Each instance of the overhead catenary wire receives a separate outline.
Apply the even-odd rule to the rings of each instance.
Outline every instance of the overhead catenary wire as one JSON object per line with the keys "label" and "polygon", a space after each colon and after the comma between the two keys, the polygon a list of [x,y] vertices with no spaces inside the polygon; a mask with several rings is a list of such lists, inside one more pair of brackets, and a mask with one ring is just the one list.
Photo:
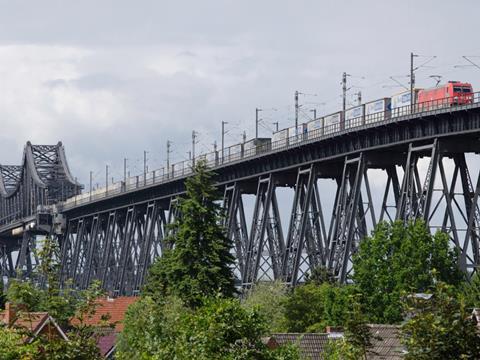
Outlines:
{"label": "overhead catenary wire", "polygon": [[[435,81],[437,85],[452,74],[462,74],[462,67],[466,67],[471,66],[480,68],[478,65],[471,64],[465,57],[471,60],[475,63],[475,59],[480,57],[479,55],[463,56],[466,64],[456,67],[451,60],[440,62],[436,61],[433,67],[432,63],[438,57],[429,55],[419,55],[418,64],[413,67],[413,71],[428,68],[436,69],[435,75],[428,74],[424,75],[427,71],[418,71],[423,74],[415,75],[417,81],[423,85],[434,85],[430,82]],[[273,132],[274,124],[278,122],[281,129],[293,120],[292,114],[294,107],[290,104],[288,105],[274,106],[280,110],[275,118],[263,117],[259,124],[262,129]],[[298,107],[298,116],[302,119],[311,120],[311,114],[305,105],[309,104],[322,106],[322,110],[319,111],[319,115],[323,116],[329,110],[338,105],[342,95],[340,94],[327,99],[323,102],[303,102],[303,107]],[[228,132],[226,135],[229,140],[236,143],[240,142],[245,129],[253,130],[249,120],[233,121],[229,120]],[[361,83],[362,86],[354,85],[347,87],[348,90],[355,88],[368,89],[382,87],[392,82],[402,88],[406,88],[402,80],[398,80],[400,84],[388,77],[381,75],[369,77],[366,83]],[[200,129],[198,140],[200,151],[212,152],[212,142],[216,137],[216,131]],[[133,159],[129,158],[128,165],[128,169],[133,172],[142,170],[141,159]],[[119,170],[122,166],[116,166],[115,161],[109,164],[110,171],[108,173],[118,179],[123,178]],[[152,152],[149,161],[150,169],[154,166],[163,164],[162,155],[152,155],[157,153]],[[189,142],[176,142],[176,148],[175,155],[185,160],[186,156],[182,151],[176,151],[188,146]],[[103,175],[103,170],[98,170],[92,172],[92,177],[96,180],[102,179]],[[351,95],[346,102],[349,106],[353,106],[355,102]],[[401,79],[410,77],[407,75],[393,77]],[[351,76],[351,78],[359,78],[366,81],[366,77]]]}

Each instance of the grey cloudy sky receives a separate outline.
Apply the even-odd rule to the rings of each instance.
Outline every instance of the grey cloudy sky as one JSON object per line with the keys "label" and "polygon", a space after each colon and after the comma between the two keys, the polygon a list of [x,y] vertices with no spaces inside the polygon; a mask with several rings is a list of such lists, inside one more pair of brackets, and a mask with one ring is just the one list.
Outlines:
{"label": "grey cloudy sky", "polygon": [[[423,87],[435,85],[430,75],[442,75],[444,80],[470,81],[480,91],[480,68],[453,68],[465,63],[461,55],[479,56],[471,59],[480,62],[478,23],[480,8],[479,0],[435,1],[345,1],[269,1],[88,1],[18,1],[0,0],[0,117],[2,124],[0,135],[0,163],[19,163],[23,146],[27,140],[38,143],[64,142],[72,171],[83,182],[87,182],[89,170],[93,170],[97,181],[102,182],[105,163],[111,164],[115,178],[121,177],[123,157],[128,157],[131,173],[141,173],[143,150],[149,150],[149,168],[159,168],[164,164],[166,139],[172,140],[175,160],[183,160],[190,148],[191,130],[199,131],[199,149],[204,152],[212,149],[213,139],[220,140],[220,122],[229,121],[227,144],[240,142],[244,128],[250,138],[253,133],[255,107],[277,107],[277,112],[264,115],[267,128],[277,121],[285,128],[293,123],[293,94],[296,89],[318,95],[301,98],[305,111],[316,106],[319,114],[333,112],[341,107],[341,75],[344,70],[353,75],[349,80],[355,87],[350,91],[349,102],[353,102],[353,93],[361,89],[364,100],[373,100],[400,91],[388,77],[396,75],[401,82],[408,83],[410,50],[425,56],[417,59],[419,64],[433,54],[437,57],[426,67],[417,70],[417,84]],[[269,135],[268,129],[262,129],[261,135]]]}

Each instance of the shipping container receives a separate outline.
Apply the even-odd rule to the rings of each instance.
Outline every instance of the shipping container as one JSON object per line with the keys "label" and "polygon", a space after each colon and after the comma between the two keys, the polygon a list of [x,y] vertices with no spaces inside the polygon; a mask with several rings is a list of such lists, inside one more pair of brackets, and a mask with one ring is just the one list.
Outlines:
{"label": "shipping container", "polygon": [[345,129],[360,126],[364,124],[365,116],[364,118],[365,112],[365,106],[366,105],[362,104],[346,110],[345,113]]}
{"label": "shipping container", "polygon": [[299,124],[299,125],[295,127],[295,126],[288,128],[288,139],[289,145],[295,144],[300,142],[304,140],[306,138],[307,130],[307,125],[305,124]]}
{"label": "shipping container", "polygon": [[243,148],[244,156],[246,157],[255,155],[264,152],[268,151],[270,149],[271,139],[269,138],[255,138],[257,139],[252,139],[248,141],[243,144]]}
{"label": "shipping container", "polygon": [[[393,95],[391,98],[391,117],[397,117],[410,114],[411,112],[411,95],[410,91],[406,91],[401,93]],[[421,89],[414,89],[414,98],[417,99],[418,93]]]}
{"label": "shipping container", "polygon": [[390,118],[391,104],[391,98],[385,98],[374,101],[365,104],[365,124],[373,123],[385,120]]}
{"label": "shipping container", "polygon": [[271,143],[272,149],[275,149],[287,146],[288,144],[288,129],[283,129],[273,133]]}
{"label": "shipping container", "polygon": [[342,129],[343,113],[341,111],[324,117],[324,134],[329,134],[333,133],[338,132]]}
{"label": "shipping container", "polygon": [[311,121],[307,123],[307,138],[310,139],[318,138],[319,136],[323,135],[323,118],[318,118],[316,119]]}

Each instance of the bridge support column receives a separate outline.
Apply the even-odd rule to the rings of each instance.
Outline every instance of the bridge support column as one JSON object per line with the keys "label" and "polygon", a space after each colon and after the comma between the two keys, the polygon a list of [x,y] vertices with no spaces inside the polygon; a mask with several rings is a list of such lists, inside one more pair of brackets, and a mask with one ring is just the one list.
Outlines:
{"label": "bridge support column", "polygon": [[[410,143],[397,210],[396,218],[405,222],[419,218],[423,218],[434,232],[440,230],[448,234],[459,255],[459,265],[462,270],[472,273],[478,265],[480,260],[479,246],[480,224],[480,210],[478,204],[480,192],[480,172],[477,179],[477,184],[474,189],[465,156],[465,149],[456,144],[434,140],[431,144],[415,147]],[[418,162],[421,156],[429,156],[429,162],[422,182]],[[453,164],[447,167],[444,162],[453,160]]]}
{"label": "bridge support column", "polygon": [[[69,222],[62,246],[62,267],[61,278],[63,283],[72,278],[74,288],[84,289],[88,287],[93,280],[100,280],[104,289],[116,295],[129,295],[138,293],[144,281],[148,268],[157,256],[161,256],[162,252],[166,245],[164,242],[167,224],[164,210],[156,200],[151,202],[132,206],[125,209],[119,209],[86,216]],[[173,215],[169,217],[173,220]]]}
{"label": "bridge support column", "polygon": [[281,278],[281,262],[284,251],[284,243],[275,191],[276,184],[273,175],[259,179],[257,191],[251,230],[247,248],[245,264],[242,280],[242,284],[246,287],[250,286],[259,279],[274,280]]}
{"label": "bridge support column", "polygon": [[351,159],[346,158],[342,175],[337,195],[332,221],[328,266],[333,272],[340,282],[344,283],[350,270],[351,256],[357,249],[359,241],[367,235],[367,231],[365,221],[365,214],[361,197],[361,190],[362,180],[365,175],[365,164],[364,155],[360,154],[359,156]]}
{"label": "bridge support column", "polygon": [[29,231],[25,230],[23,234],[15,268],[17,273],[21,273],[23,277],[30,277],[35,269],[36,266],[39,262],[38,257],[36,253],[36,236]]}
{"label": "bridge support column", "polygon": [[15,277],[15,269],[12,258],[12,251],[5,245],[0,245],[0,276],[13,277]]}
{"label": "bridge support column", "polygon": [[[386,167],[387,180],[383,197],[381,210],[380,211],[379,221],[383,221],[385,220],[391,222],[395,220],[396,214],[396,210],[398,205],[400,189],[400,186],[396,169],[395,164]],[[389,194],[393,191],[393,197],[394,203],[389,205]],[[392,215],[392,211],[394,212]]]}
{"label": "bridge support column", "polygon": [[227,232],[227,237],[233,241],[235,249],[236,267],[235,275],[240,282],[245,269],[245,258],[246,248],[248,241],[248,232],[247,228],[240,184],[236,182],[232,185],[226,186],[223,203],[223,207],[226,214],[225,225]]}
{"label": "bridge support column", "polygon": [[[404,175],[400,195],[396,218],[405,221],[421,218],[428,222],[429,218],[432,196],[437,165],[438,165],[439,155],[437,140],[435,139],[433,143],[427,145],[415,147],[410,143],[407,158],[404,170]],[[417,164],[420,157],[426,153],[430,156],[430,160],[424,181],[422,185]]]}
{"label": "bridge support column", "polygon": [[312,165],[304,170],[299,168],[295,188],[295,193],[293,203],[287,240],[283,262],[283,278],[285,282],[294,286],[300,281],[305,280],[305,276],[311,269],[320,265],[326,266],[326,249],[328,248],[326,231],[319,193],[317,185],[318,173],[318,166]]}

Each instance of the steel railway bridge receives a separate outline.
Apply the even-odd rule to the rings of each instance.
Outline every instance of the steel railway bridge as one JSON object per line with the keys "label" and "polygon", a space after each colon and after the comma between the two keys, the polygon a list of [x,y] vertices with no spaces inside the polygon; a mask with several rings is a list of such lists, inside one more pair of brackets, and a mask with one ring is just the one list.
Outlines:
{"label": "steel railway bridge", "polygon": [[[227,158],[218,153],[206,158],[214,170],[216,184],[224,195],[223,203],[226,213],[225,228],[233,241],[238,285],[246,286],[260,279],[280,279],[292,285],[303,281],[310,268],[321,265],[330,268],[340,281],[346,281],[351,270],[351,258],[361,241],[379,221],[398,219],[405,221],[416,218],[424,218],[433,231],[440,229],[448,233],[460,256],[460,266],[471,274],[479,264],[480,209],[478,203],[480,192],[480,103],[477,94],[472,104],[409,111],[404,115],[387,117],[334,133],[318,132],[284,144],[269,143]],[[191,172],[184,166],[137,176],[100,191],[83,194],[68,169],[62,145],[38,146],[26,143],[22,166],[0,166],[0,270],[4,276],[15,276],[18,270],[28,275],[37,263],[34,250],[36,235],[51,234],[61,243],[61,276],[63,280],[71,279],[76,288],[85,288],[95,279],[100,280],[106,290],[116,294],[136,294],[143,283],[148,267],[157,256],[161,256],[169,224],[176,218],[175,199],[184,192],[184,180]],[[293,200],[285,200],[283,187],[293,189]],[[254,206],[245,206],[246,198],[254,198]],[[289,217],[280,215],[286,207],[291,209]],[[325,205],[330,197],[331,206]]]}

